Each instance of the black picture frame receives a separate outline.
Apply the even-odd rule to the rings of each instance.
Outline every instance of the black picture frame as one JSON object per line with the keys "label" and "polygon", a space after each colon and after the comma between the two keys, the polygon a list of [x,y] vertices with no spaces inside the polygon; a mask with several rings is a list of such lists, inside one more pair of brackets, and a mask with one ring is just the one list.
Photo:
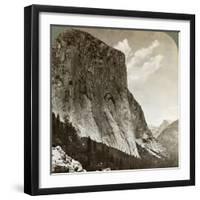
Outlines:
{"label": "black picture frame", "polygon": [[[187,14],[164,13],[158,12],[150,12],[121,10],[101,9],[93,8],[71,7],[36,5],[25,7],[24,12],[24,192],[31,195],[39,195],[54,194],[67,193],[88,192],[131,189],[154,188],[195,185],[195,15]],[[85,14],[105,16],[111,16],[134,17],[159,19],[182,20],[188,20],[190,24],[190,179],[188,180],[167,181],[157,182],[134,183],[120,184],[98,185],[89,186],[53,188],[39,188],[39,12],[62,13],[68,13]]]}

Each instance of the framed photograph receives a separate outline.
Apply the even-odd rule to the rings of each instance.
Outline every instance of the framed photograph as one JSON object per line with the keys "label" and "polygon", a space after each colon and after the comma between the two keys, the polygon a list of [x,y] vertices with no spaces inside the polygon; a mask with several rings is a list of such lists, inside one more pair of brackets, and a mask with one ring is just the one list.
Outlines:
{"label": "framed photograph", "polygon": [[190,14],[183,14],[87,8],[36,5],[32,5],[25,8],[25,25],[24,29],[25,43],[25,80],[24,149],[24,191],[31,195],[86,192],[116,190],[148,188],[195,185],[195,16]]}

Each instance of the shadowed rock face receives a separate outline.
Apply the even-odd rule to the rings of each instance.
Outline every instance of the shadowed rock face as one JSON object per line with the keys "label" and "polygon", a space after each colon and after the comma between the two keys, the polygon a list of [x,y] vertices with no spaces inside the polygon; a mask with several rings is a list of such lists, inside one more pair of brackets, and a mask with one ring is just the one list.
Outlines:
{"label": "shadowed rock face", "polygon": [[79,137],[88,137],[97,142],[103,143],[135,157],[140,157],[136,143],[136,139],[147,138],[152,138],[152,133],[148,128],[141,107],[127,88],[127,75],[125,63],[125,57],[123,53],[107,45],[103,42],[89,34],[82,31],[72,29],[68,29],[58,36],[52,49],[52,111],[60,116],[63,121],[68,120],[75,128]]}
{"label": "shadowed rock face", "polygon": [[160,143],[167,149],[170,156],[171,162],[172,164],[173,162],[174,166],[178,166],[178,136],[179,138],[178,131],[178,120],[175,121],[166,127],[157,138]]}

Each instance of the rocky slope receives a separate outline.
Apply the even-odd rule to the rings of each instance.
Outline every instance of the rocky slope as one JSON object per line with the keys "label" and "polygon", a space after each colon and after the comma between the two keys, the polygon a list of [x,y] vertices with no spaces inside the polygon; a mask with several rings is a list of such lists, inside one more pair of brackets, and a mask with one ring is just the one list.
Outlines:
{"label": "rocky slope", "polygon": [[123,53],[107,45],[103,42],[89,34],[82,31],[71,29],[66,29],[64,33],[59,34],[52,49],[52,111],[59,116],[60,120],[64,122],[69,122],[74,128],[77,135],[81,138],[89,138],[93,141],[97,142],[121,151],[136,158],[141,158],[141,153],[139,153],[139,148],[143,149],[147,148],[149,153],[154,156],[159,157],[165,156],[164,152],[161,146],[157,145],[157,141],[153,139],[152,134],[148,127],[141,107],[127,88],[127,75],[125,61],[125,57]]}
{"label": "rocky slope", "polygon": [[53,174],[55,172],[59,173],[66,172],[83,172],[85,171],[80,163],[81,162],[76,161],[66,154],[60,146],[55,146],[57,147],[52,147],[52,170]]}
{"label": "rocky slope", "polygon": [[178,136],[179,138],[178,129],[178,119],[166,127],[160,134],[157,139],[167,150],[169,154],[169,157],[174,166],[178,166],[178,146],[179,148],[178,141]]}

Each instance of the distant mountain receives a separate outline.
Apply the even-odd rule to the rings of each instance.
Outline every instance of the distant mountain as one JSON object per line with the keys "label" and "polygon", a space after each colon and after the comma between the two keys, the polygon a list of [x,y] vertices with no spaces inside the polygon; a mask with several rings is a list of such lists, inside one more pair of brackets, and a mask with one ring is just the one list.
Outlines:
{"label": "distant mountain", "polygon": [[150,130],[151,130],[154,137],[157,138],[163,130],[167,128],[170,123],[168,120],[163,120],[159,127],[153,126],[149,126]]}
{"label": "distant mountain", "polygon": [[176,166],[178,165],[178,135],[179,137],[178,130],[178,120],[176,120],[165,128],[160,134],[157,138],[157,139],[162,146],[164,146],[169,154],[171,162]]}

